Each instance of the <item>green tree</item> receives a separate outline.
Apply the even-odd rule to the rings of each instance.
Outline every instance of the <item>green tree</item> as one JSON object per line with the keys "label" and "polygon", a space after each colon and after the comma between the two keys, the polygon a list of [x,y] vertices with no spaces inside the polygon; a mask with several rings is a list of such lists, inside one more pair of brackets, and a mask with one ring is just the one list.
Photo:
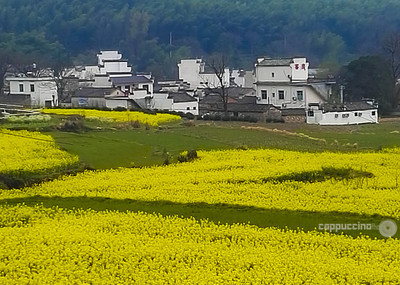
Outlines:
{"label": "green tree", "polygon": [[345,100],[350,101],[360,100],[363,98],[367,98],[376,99],[380,106],[381,113],[389,113],[395,106],[397,102],[394,96],[394,87],[390,67],[386,60],[378,56],[365,56],[353,61],[348,65],[342,69],[340,75],[341,81],[345,86]]}

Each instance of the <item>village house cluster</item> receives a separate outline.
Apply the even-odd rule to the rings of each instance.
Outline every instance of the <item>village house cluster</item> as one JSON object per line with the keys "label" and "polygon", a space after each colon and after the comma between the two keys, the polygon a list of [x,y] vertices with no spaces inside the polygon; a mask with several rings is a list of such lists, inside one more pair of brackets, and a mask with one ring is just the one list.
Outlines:
{"label": "village house cluster", "polygon": [[[305,57],[285,58],[258,58],[252,71],[232,70],[224,66],[220,75],[201,59],[183,59],[178,64],[179,79],[156,81],[150,73],[133,73],[132,68],[118,51],[100,51],[97,55],[97,65],[76,67],[65,70],[62,78],[57,78],[49,72],[15,74],[5,77],[7,89],[4,96],[0,97],[0,103],[37,107],[61,107],[110,109],[123,108],[133,110],[157,110],[183,113],[201,117],[226,116],[237,119],[250,118],[260,121],[306,122],[310,124],[331,125],[340,125],[370,123],[378,123],[378,107],[372,101],[332,103],[332,88],[335,83],[333,78],[318,79],[315,75],[315,70],[309,69],[309,64]],[[227,96],[226,105],[222,99]]]}

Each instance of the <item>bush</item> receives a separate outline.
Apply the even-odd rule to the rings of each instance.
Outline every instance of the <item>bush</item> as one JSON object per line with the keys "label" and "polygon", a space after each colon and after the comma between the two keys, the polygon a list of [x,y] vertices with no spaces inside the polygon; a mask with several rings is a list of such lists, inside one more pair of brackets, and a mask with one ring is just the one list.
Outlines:
{"label": "bush", "polygon": [[84,117],[80,115],[70,115],[72,116],[68,116],[66,120],[59,125],[58,129],[62,131],[78,132],[84,130]]}

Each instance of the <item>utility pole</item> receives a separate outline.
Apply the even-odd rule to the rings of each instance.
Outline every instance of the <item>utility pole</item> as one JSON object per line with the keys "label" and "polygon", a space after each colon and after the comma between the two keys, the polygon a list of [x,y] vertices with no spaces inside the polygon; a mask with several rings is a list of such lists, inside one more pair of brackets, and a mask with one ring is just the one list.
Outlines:
{"label": "utility pole", "polygon": [[172,32],[170,32],[169,39],[169,43],[170,49],[169,54],[170,60],[172,57]]}

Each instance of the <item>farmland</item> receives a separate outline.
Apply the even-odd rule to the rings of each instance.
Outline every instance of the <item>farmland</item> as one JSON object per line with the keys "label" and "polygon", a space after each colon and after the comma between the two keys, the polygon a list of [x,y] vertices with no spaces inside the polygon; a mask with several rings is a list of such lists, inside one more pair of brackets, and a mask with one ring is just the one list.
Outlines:
{"label": "farmland", "polygon": [[[75,153],[84,162],[97,168],[22,188],[0,190],[0,282],[6,284],[55,284],[87,283],[98,284],[134,283],[293,283],[399,283],[400,256],[399,231],[390,238],[384,237],[378,227],[381,222],[390,220],[400,225],[400,174],[399,123],[395,121],[378,125],[337,128],[324,128],[300,125],[263,125],[199,121],[168,124],[148,129],[143,125],[139,128],[115,124],[87,122],[88,129],[77,132],[64,132],[42,125],[46,132],[43,138],[59,144],[61,154],[76,162],[76,156],[65,152]],[[175,163],[178,153],[195,148],[199,157],[190,162]],[[323,225],[368,224],[373,228],[339,230],[324,228]],[[25,148],[22,144],[1,145],[5,151]],[[50,159],[43,150],[34,159]],[[161,165],[167,155],[173,163]],[[31,152],[20,151],[21,155],[29,156]],[[118,167],[123,166],[139,166],[147,163],[146,167]],[[58,125],[63,120],[55,116]]]}

